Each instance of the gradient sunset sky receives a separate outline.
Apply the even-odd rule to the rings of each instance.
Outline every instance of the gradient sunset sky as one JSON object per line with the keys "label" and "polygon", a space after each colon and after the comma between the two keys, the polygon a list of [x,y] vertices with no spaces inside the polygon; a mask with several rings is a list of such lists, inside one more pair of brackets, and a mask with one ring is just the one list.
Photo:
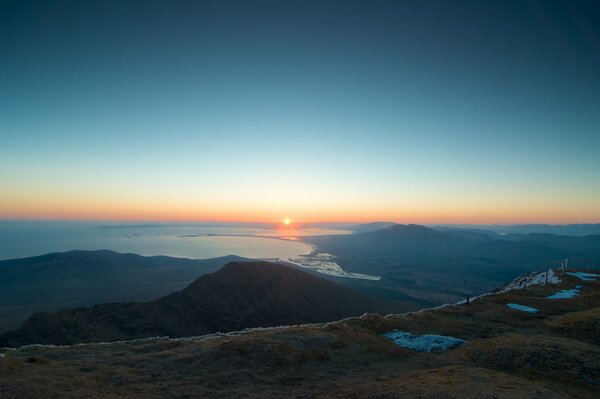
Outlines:
{"label": "gradient sunset sky", "polygon": [[300,222],[389,220],[419,223],[449,223],[600,222],[600,6],[594,1],[258,1],[14,1],[0,1],[0,219],[51,219],[225,221],[276,221],[288,217]]}

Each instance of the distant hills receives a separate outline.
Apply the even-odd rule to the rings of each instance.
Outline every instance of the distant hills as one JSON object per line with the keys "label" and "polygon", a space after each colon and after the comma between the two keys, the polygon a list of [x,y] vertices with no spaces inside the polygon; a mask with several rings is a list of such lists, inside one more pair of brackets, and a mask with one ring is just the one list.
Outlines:
{"label": "distant hills", "polygon": [[72,251],[60,253],[54,253],[33,257],[0,261],[0,332],[20,326],[32,313],[42,311],[54,311],[76,306],[83,306],[106,302],[146,301],[155,299],[181,289],[185,287],[203,274],[215,271],[230,262],[244,259],[236,256],[228,256],[214,259],[198,260],[160,256],[147,257],[133,254],[123,254],[105,250],[98,251]]}
{"label": "distant hills", "polygon": [[393,222],[371,222],[373,223],[360,224],[348,227],[345,229],[352,231],[356,233],[361,233],[374,231],[379,230],[390,227],[397,224]]}
{"label": "distant hills", "polygon": [[84,342],[114,341],[154,336],[180,337],[238,330],[249,327],[260,327],[329,321],[362,314],[366,312],[396,313],[413,309],[410,305],[378,299],[363,295],[345,287],[286,266],[267,262],[231,262],[216,272],[202,276],[184,289],[151,302],[143,303],[112,303],[83,308],[75,308],[53,313],[36,313],[26,321],[23,327],[0,336],[0,346],[17,346],[36,343],[53,344],[70,344]]}
{"label": "distant hills", "polygon": [[[471,231],[500,236],[505,235],[522,235],[536,233],[575,236],[600,235],[600,223],[583,223],[581,224],[563,224],[559,225],[547,224],[527,224],[505,225],[472,225],[466,224],[438,225],[426,226],[432,229],[440,231],[454,230]],[[363,232],[368,232],[382,229],[398,224],[394,222],[382,221],[368,223],[355,225],[344,228],[358,233]]]}
{"label": "distant hills", "polygon": [[441,231],[414,224],[406,225],[396,224],[383,229],[351,235],[337,235],[306,237],[304,240],[318,245],[320,250],[343,256],[352,255],[360,257],[386,258],[392,256],[398,260],[434,259],[457,257],[484,257],[493,258],[497,257],[530,260],[556,261],[569,256],[595,256],[600,254],[600,236],[575,237],[544,234],[532,234],[505,239],[498,235],[494,235],[484,231],[453,229]]}
{"label": "distant hills", "polygon": [[383,276],[378,288],[394,290],[435,303],[451,302],[469,295],[485,292],[525,272],[560,266],[561,261],[568,257],[571,266],[583,267],[600,262],[600,235],[578,236],[565,236],[549,234],[511,234],[503,235],[484,230],[443,227],[435,229],[413,224],[407,225],[395,224],[386,228],[357,234],[304,237],[303,240],[317,247],[317,251],[333,254],[343,269],[350,272],[370,274]]}
{"label": "distant hills", "polygon": [[594,224],[565,224],[561,225],[543,224],[529,224],[507,225],[459,225],[437,226],[432,226],[432,228],[437,229],[443,228],[472,229],[486,230],[498,234],[521,234],[540,233],[575,236],[596,235],[600,235],[600,223]]}

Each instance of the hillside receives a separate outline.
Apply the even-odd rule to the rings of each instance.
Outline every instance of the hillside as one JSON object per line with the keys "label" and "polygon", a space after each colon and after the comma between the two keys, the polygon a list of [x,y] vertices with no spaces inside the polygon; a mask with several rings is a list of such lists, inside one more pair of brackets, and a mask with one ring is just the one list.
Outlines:
{"label": "hillside", "polygon": [[146,257],[134,254],[124,254],[106,250],[92,251],[83,251],[77,250],[33,257],[0,261],[0,333],[18,327],[34,312],[60,310],[68,307],[83,306],[106,302],[143,301],[153,300],[183,288],[203,274],[213,272],[229,262],[244,259],[236,256],[230,256],[212,259],[198,260],[161,256]]}
{"label": "hillside", "polygon": [[[387,317],[368,315],[329,323],[244,331],[225,335],[214,335],[185,339],[153,339],[100,345],[91,344],[68,347],[34,347],[0,351],[0,396],[4,398],[44,398],[58,395],[62,397],[193,398],[375,398],[596,398],[600,393],[600,349],[597,344],[600,333],[600,283],[597,279],[585,281],[571,275],[561,275],[559,284],[543,284],[543,274],[518,280],[512,290],[479,298],[468,305],[464,304]],[[401,347],[382,335],[397,329],[423,338],[423,333],[454,337],[465,341],[462,345],[445,351],[419,352]],[[578,287],[580,294],[572,299],[548,299],[549,295]],[[518,304],[538,309],[536,314],[508,308],[507,304]],[[523,281],[542,283],[522,289]]]}
{"label": "hillside", "polygon": [[0,346],[17,346],[29,344],[69,344],[85,342],[112,341],[157,336],[181,337],[238,330],[249,327],[260,327],[329,321],[370,312],[390,313],[415,309],[409,305],[371,298],[339,285],[283,265],[265,262],[231,262],[216,272],[202,276],[183,290],[148,303],[109,303],[86,308],[69,309],[54,313],[37,313],[30,317],[21,328],[0,335]]}
{"label": "hillside", "polygon": [[356,233],[362,233],[375,231],[390,227],[396,225],[396,223],[387,221],[382,221],[378,222],[374,222],[362,224],[354,225],[345,228]]}
{"label": "hillside", "polygon": [[545,233],[557,235],[575,236],[598,235],[600,234],[600,223],[591,224],[582,223],[584,224],[563,224],[559,225],[543,224],[531,224],[509,225],[484,225],[479,227],[489,230],[504,234],[518,234],[541,233]]}
{"label": "hillside", "polygon": [[490,290],[511,280],[520,274],[549,267],[560,267],[561,261],[568,257],[572,267],[585,267],[600,259],[600,236],[575,237],[544,234],[529,234],[508,237],[476,229],[443,228],[439,230],[417,225],[394,225],[377,231],[348,235],[303,237],[303,240],[317,247],[316,251],[335,255],[336,261],[345,271],[380,276],[381,280],[376,284],[364,281],[352,282],[380,290],[393,290],[436,304],[460,300],[466,295],[476,295]]}

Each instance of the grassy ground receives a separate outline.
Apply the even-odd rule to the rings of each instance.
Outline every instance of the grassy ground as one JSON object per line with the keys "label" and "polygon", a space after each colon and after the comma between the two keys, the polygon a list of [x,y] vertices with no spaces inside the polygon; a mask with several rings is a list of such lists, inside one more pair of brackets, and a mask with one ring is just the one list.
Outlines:
{"label": "grassy ground", "polygon": [[[561,276],[563,282],[557,286],[539,286],[481,298],[468,305],[455,306],[409,314],[384,317],[372,315],[325,324],[255,331],[233,336],[209,337],[177,341],[164,339],[141,342],[104,345],[93,344],[63,348],[37,347],[0,351],[0,398],[98,398],[111,397],[134,398],[332,398],[591,398],[600,396],[600,349],[598,345],[600,312],[600,282],[583,282],[570,276]],[[398,328],[415,334],[433,333],[466,339],[468,343],[452,350],[438,353],[419,353],[400,348],[379,334]],[[574,299],[549,300],[545,298],[559,289],[571,288],[577,284],[582,285],[582,296]],[[531,314],[506,308],[510,302],[538,308],[540,313]]]}

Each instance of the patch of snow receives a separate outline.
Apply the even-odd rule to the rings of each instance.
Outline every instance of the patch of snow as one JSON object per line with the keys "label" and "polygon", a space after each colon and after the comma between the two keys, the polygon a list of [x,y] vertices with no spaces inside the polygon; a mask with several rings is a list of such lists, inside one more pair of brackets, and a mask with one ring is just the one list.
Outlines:
{"label": "patch of snow", "polygon": [[383,334],[384,337],[389,339],[397,345],[401,347],[420,352],[444,351],[460,345],[467,341],[453,337],[430,334],[416,336],[409,333],[396,330],[391,332]]}
{"label": "patch of snow", "polygon": [[562,281],[560,279],[551,268],[546,272],[540,272],[536,272],[521,276],[517,278],[497,292],[502,293],[512,290],[517,289],[522,289],[529,286],[536,285],[544,285],[546,281],[546,273],[547,273],[547,280],[549,284],[558,284]]}
{"label": "patch of snow", "polygon": [[510,303],[506,304],[506,306],[512,309],[526,312],[531,313],[537,313],[540,311],[539,310],[535,308],[522,305],[514,303]]}
{"label": "patch of snow", "polygon": [[[489,292],[470,298],[470,303],[474,302],[478,299],[503,293],[517,289],[521,289],[525,286],[538,285],[545,284],[546,280],[546,273],[548,273],[548,284],[558,284],[562,281],[551,268],[546,272],[535,272],[525,275],[519,277],[503,287],[502,289],[491,292]],[[399,315],[393,314],[386,315],[383,319],[389,319],[398,316],[404,316],[417,314],[432,310],[436,310],[454,306],[458,306],[466,304],[466,300],[462,300],[457,302],[444,304],[434,307],[421,309],[417,311],[404,313]]]}
{"label": "patch of snow", "polygon": [[566,272],[567,275],[570,275],[578,278],[582,280],[583,281],[596,281],[598,277],[600,279],[600,275],[591,273],[581,272]]}
{"label": "patch of snow", "polygon": [[575,288],[566,290],[561,290],[547,297],[547,299],[569,299],[574,298],[580,295],[580,290],[582,287],[581,285],[577,285]]}

